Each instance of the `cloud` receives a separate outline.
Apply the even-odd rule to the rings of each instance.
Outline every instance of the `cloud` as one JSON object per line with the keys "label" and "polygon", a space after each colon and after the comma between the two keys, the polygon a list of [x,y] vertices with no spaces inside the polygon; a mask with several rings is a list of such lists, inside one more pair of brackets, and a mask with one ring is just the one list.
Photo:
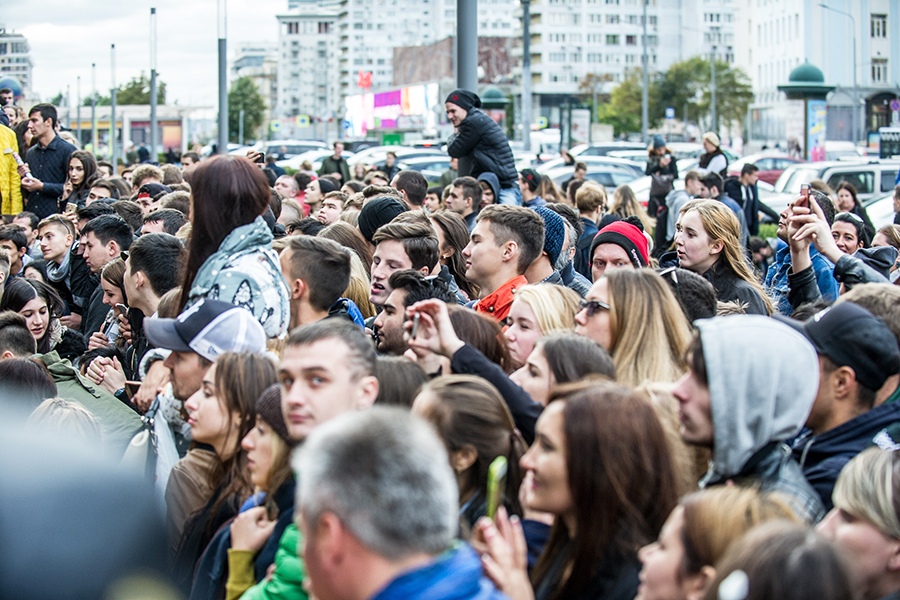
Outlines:
{"label": "cloud", "polygon": [[[150,70],[150,6],[157,7],[157,74],[167,84],[167,103],[200,106],[216,106],[218,91],[217,0],[197,0],[191,3],[180,0],[133,1],[105,0],[45,0],[38,12],[30,2],[4,5],[3,21],[8,29],[21,32],[28,38],[34,67],[33,88],[42,98],[47,99],[69,88],[74,103],[76,99],[76,79],[81,75],[81,97],[89,95],[91,87],[91,63],[96,63],[96,83],[98,91],[105,95],[111,86],[110,45],[116,44],[116,80],[119,85]],[[232,0],[227,3],[227,29],[229,54],[241,42],[277,42],[277,14],[287,13],[286,0]]]}

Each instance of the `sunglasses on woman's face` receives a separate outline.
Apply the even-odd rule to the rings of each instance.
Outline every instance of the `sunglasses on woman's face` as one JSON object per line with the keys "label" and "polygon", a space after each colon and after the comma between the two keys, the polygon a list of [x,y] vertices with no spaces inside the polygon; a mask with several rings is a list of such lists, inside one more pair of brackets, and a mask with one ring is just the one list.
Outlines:
{"label": "sunglasses on woman's face", "polygon": [[592,317],[601,310],[609,310],[611,309],[610,305],[604,302],[596,300],[582,300],[579,304],[579,312],[586,310],[587,317]]}

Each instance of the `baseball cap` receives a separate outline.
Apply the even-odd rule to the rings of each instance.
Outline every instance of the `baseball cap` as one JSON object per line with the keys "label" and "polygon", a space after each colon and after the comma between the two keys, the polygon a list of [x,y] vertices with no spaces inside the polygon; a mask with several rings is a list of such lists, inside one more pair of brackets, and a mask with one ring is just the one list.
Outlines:
{"label": "baseball cap", "polygon": [[853,369],[857,380],[862,385],[870,390],[879,390],[890,375],[900,372],[900,351],[895,337],[883,321],[864,308],[851,302],[841,302],[817,314],[806,322],[799,321],[776,315],[776,318],[790,325],[809,339],[819,354],[828,357],[836,366],[847,366]]}
{"label": "baseball cap", "polygon": [[145,319],[143,324],[147,337],[156,347],[181,352],[194,352],[213,362],[218,355],[228,352],[251,352],[262,355],[266,350],[266,336],[263,327],[249,311],[229,303],[215,300],[202,299],[186,309],[176,319],[154,318]]}

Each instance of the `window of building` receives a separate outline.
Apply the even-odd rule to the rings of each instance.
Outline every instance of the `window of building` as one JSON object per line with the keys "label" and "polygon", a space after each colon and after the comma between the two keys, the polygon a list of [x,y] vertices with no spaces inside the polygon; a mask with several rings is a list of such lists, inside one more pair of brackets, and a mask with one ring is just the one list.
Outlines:
{"label": "window of building", "polygon": [[582,60],[582,54],[579,52],[575,53],[570,53],[570,62],[577,63],[581,62]]}
{"label": "window of building", "polygon": [[565,62],[566,58],[565,52],[550,52],[548,55],[548,62]]}
{"label": "window of building", "polygon": [[656,26],[657,24],[657,16],[649,16],[648,23],[652,26]]}
{"label": "window of building", "polygon": [[619,5],[619,0],[605,0],[605,3],[608,5]]}
{"label": "window of building", "polygon": [[586,38],[587,44],[598,44],[602,43],[602,34],[587,34]]}
{"label": "window of building", "polygon": [[633,46],[637,44],[637,36],[635,35],[626,35],[625,38],[625,44],[631,46]]}
{"label": "window of building", "polygon": [[587,62],[590,63],[602,63],[602,54],[598,53],[588,53],[587,56]]}
{"label": "window of building", "polygon": [[636,62],[636,55],[630,54],[626,55],[625,56],[625,63],[628,64],[635,64]]}
{"label": "window of building", "polygon": [[887,59],[878,59],[872,58],[872,81],[877,83],[886,82],[888,77],[888,71],[887,67],[888,63]]}
{"label": "window of building", "polygon": [[609,24],[619,24],[620,22],[620,17],[619,15],[615,15],[609,14],[611,15],[606,15],[606,23]]}
{"label": "window of building", "polygon": [[618,45],[619,43],[619,36],[617,35],[608,34],[607,36],[606,34],[606,44],[609,45]]}
{"label": "window of building", "polygon": [[589,17],[589,22],[592,23],[596,23],[598,24],[602,22],[602,15],[598,14],[590,14]]}
{"label": "window of building", "polygon": [[287,24],[288,28],[288,34],[298,34],[299,32],[299,23],[297,22],[290,22]]}
{"label": "window of building", "polygon": [[[883,38],[887,37],[887,15],[883,14],[871,14],[871,37],[876,38]],[[874,71],[874,64],[873,69]]]}
{"label": "window of building", "polygon": [[626,15],[625,19],[625,23],[634,25],[638,23],[638,16],[636,15]]}

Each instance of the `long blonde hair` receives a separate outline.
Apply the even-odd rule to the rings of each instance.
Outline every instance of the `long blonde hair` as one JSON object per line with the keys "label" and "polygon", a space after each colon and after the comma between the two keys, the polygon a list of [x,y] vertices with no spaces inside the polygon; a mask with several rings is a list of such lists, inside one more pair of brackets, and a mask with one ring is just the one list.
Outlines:
{"label": "long blonde hair", "polygon": [[347,288],[344,292],[343,296],[354,302],[360,310],[364,318],[369,318],[376,315],[375,307],[369,300],[370,281],[362,261],[355,252],[350,252],[351,264],[351,271],[350,280]]}
{"label": "long blonde hair", "polygon": [[542,334],[547,335],[558,332],[572,332],[575,326],[574,316],[578,311],[580,296],[571,289],[554,284],[544,283],[525,285],[516,292],[515,299],[526,303],[533,311]]}
{"label": "long blonde hair", "polygon": [[654,271],[646,269],[616,269],[606,273],[610,302],[610,321],[612,344],[612,357],[616,366],[617,381],[628,386],[635,387],[648,382],[673,382],[680,378],[687,369],[683,357],[691,341],[690,326],[668,284]]}
{"label": "long blonde hair", "polygon": [[707,199],[698,199],[687,202],[681,209],[679,215],[685,215],[692,210],[697,212],[701,220],[704,229],[710,241],[723,241],[723,249],[718,260],[724,260],[727,266],[739,277],[751,285],[761,297],[770,316],[774,311],[774,307],[770,299],[756,277],[741,244],[741,229],[740,224],[733,211],[721,202]]}
{"label": "long blonde hair", "polygon": [[652,234],[655,226],[656,220],[650,216],[637,200],[635,195],[631,188],[627,185],[620,185],[614,192],[612,202],[609,206],[608,213],[624,218],[630,216],[637,216],[643,225],[645,233]]}

